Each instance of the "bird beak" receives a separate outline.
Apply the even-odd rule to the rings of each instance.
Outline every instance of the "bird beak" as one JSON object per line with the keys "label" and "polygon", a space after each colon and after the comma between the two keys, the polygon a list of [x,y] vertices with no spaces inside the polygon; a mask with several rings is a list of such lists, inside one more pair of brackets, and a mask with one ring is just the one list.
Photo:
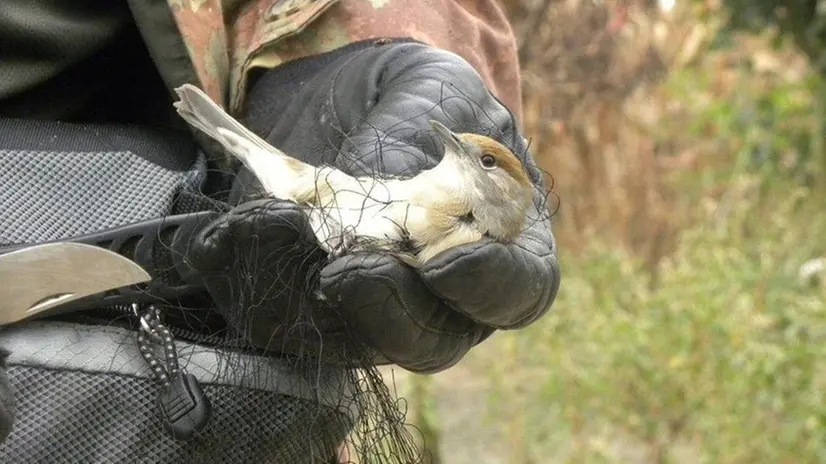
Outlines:
{"label": "bird beak", "polygon": [[463,154],[465,151],[461,139],[454,133],[445,126],[437,121],[431,119],[429,122],[439,138],[444,143],[446,148],[450,148],[454,152],[458,154]]}

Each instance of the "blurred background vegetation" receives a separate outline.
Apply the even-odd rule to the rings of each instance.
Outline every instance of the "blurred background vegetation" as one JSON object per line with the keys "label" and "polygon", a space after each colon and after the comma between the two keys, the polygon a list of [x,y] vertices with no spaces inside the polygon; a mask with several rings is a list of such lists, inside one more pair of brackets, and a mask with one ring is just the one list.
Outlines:
{"label": "blurred background vegetation", "polygon": [[551,313],[529,329],[495,335],[453,369],[431,377],[412,377],[397,369],[391,374],[410,403],[411,416],[427,436],[434,463],[725,463],[826,463],[826,288],[824,284],[826,209],[826,1],[719,0],[715,1],[502,0],[519,40],[526,111],[524,125],[536,157],[549,174],[560,200],[555,225],[563,270],[562,289]]}

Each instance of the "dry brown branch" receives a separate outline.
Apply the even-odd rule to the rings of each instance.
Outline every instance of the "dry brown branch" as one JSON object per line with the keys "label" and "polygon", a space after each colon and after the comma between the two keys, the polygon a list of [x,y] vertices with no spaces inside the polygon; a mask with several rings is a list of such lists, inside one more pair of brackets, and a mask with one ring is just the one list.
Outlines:
{"label": "dry brown branch", "polygon": [[693,21],[684,26],[661,15],[654,1],[503,0],[519,39],[525,99],[525,128],[531,139],[534,153],[542,166],[552,176],[555,191],[562,198],[556,228],[566,251],[575,252],[593,234],[597,232],[634,251],[655,270],[658,262],[671,248],[680,222],[675,210],[675,196],[663,179],[674,161],[681,154],[656,141],[656,121],[662,112],[656,89],[670,68],[689,63],[710,35]]}

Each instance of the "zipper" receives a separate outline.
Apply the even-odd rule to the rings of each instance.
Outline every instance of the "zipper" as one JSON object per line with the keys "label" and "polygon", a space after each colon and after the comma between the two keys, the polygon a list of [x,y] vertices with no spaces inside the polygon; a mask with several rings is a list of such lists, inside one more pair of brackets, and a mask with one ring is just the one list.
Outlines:
{"label": "zipper", "polygon": [[[224,347],[230,341],[224,337],[216,335],[210,335],[172,325],[167,325],[166,328],[177,338],[193,343],[201,344],[212,347]],[[104,313],[108,313],[118,317],[126,317],[129,322],[129,328],[133,329],[137,329],[141,328],[140,318],[135,308],[140,306],[136,304],[130,305],[114,305],[102,307],[97,310]]]}
{"label": "zipper", "polygon": [[[196,377],[188,373],[180,366],[175,343],[175,337],[171,330],[161,321],[161,312],[154,304],[143,307],[137,303],[129,307],[129,313],[138,320],[139,326],[137,341],[138,348],[159,387],[157,398],[161,422],[165,429],[177,440],[186,441],[199,435],[209,422],[212,415],[212,407],[211,402],[202,389]],[[125,307],[118,307],[117,310],[124,311]],[[163,356],[159,356],[159,352],[163,352]]]}
{"label": "zipper", "polygon": [[196,378],[180,366],[177,353],[176,340],[182,340],[218,349],[238,351],[244,353],[256,354],[257,350],[246,342],[240,342],[224,336],[207,334],[166,324],[162,321],[163,309],[157,305],[134,303],[103,306],[81,315],[76,314],[68,317],[71,322],[90,324],[102,324],[117,325],[137,332],[136,344],[158,387],[156,401],[162,426],[176,440],[187,441],[200,435],[212,416],[212,404]]}

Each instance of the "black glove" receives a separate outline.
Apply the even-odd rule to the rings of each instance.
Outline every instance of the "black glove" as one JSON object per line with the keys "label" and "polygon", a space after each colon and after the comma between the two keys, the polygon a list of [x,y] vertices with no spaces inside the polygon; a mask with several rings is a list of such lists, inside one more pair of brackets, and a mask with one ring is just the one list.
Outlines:
{"label": "black glove", "polygon": [[[313,244],[305,219],[290,203],[267,200],[242,204],[203,233],[190,254],[197,265],[216,272],[208,286],[221,307],[248,308],[230,311],[251,330],[254,343],[266,347],[296,346],[283,340],[294,332],[293,342],[312,333],[300,327],[328,325],[324,333],[336,333],[335,323],[329,321],[330,309],[311,297],[313,280],[320,278],[320,291],[347,322],[380,354],[378,362],[389,361],[416,372],[435,372],[451,366],[496,329],[512,329],[527,326],[547,311],[554,300],[560,281],[556,252],[541,176],[527,152],[526,142],[518,131],[512,114],[489,92],[476,71],[459,56],[415,42],[360,42],[324,55],[294,61],[263,74],[252,86],[244,123],[274,146],[310,164],[328,163],[354,175],[374,174],[411,175],[436,165],[443,149],[432,135],[428,120],[436,119],[455,131],[486,134],[512,148],[522,159],[537,189],[537,212],[529,215],[527,228],[514,244],[504,245],[488,240],[455,248],[436,257],[418,271],[387,254],[352,254],[328,263]],[[247,186],[237,200],[248,200],[254,180],[243,170],[239,182]],[[255,279],[245,279],[251,268],[241,263],[245,259],[260,266]],[[297,313],[309,314],[312,324],[295,320]],[[282,257],[287,249],[294,254]]]}

